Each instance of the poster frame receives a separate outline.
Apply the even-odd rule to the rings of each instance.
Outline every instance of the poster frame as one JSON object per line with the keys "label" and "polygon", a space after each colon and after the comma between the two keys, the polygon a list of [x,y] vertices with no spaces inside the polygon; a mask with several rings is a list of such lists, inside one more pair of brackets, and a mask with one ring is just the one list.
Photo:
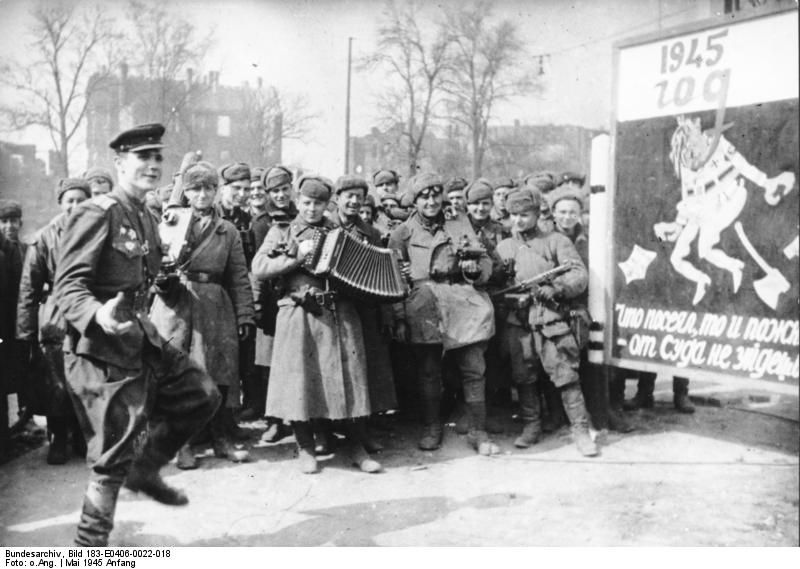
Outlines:
{"label": "poster frame", "polygon": [[606,231],[606,240],[612,245],[606,249],[604,264],[606,278],[604,298],[605,302],[604,315],[606,324],[603,328],[603,360],[606,364],[634,370],[679,376],[689,375],[700,380],[706,379],[711,381],[732,380],[764,381],[772,385],[786,385],[796,391],[797,385],[791,381],[776,381],[772,379],[752,379],[742,376],[692,367],[683,368],[658,362],[618,357],[613,357],[613,332],[615,313],[614,307],[616,298],[614,284],[616,265],[617,244],[614,239],[615,223],[614,215],[616,191],[616,153],[618,137],[619,65],[622,50],[638,46],[665,41],[672,38],[721,27],[740,24],[793,12],[798,14],[798,6],[776,5],[765,7],[761,11],[743,14],[730,13],[622,39],[612,44],[612,97],[609,148],[606,186],[605,190],[607,198],[605,211],[606,219],[611,220]]}

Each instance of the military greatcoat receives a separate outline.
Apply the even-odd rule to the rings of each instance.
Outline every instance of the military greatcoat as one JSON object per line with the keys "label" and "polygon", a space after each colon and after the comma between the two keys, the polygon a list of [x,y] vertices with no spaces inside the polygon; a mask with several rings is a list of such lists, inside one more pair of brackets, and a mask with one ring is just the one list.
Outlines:
{"label": "military greatcoat", "polygon": [[65,381],[62,346],[66,331],[66,322],[52,293],[58,247],[67,217],[62,213],[55,217],[50,223],[37,233],[33,244],[28,247],[23,266],[17,310],[17,339],[39,345],[33,364],[35,368],[30,375],[29,382],[28,403],[34,413],[57,417],[67,417],[73,415]]}
{"label": "military greatcoat", "polygon": [[189,354],[193,360],[204,367],[216,384],[228,388],[226,406],[237,407],[239,400],[239,354],[238,326],[254,323],[253,301],[245,258],[238,230],[231,223],[214,214],[208,216],[194,216],[189,235],[189,244],[185,258],[179,260],[181,268],[181,285],[173,298],[156,297],[149,316],[160,334],[174,346]]}
{"label": "military greatcoat", "polygon": [[330,220],[324,218],[318,227],[312,226],[297,218],[291,223],[287,234],[279,227],[271,228],[254,259],[252,267],[254,276],[261,280],[283,277],[284,294],[279,303],[266,414],[289,421],[305,421],[316,418],[341,419],[367,416],[371,413],[362,326],[353,301],[339,295],[331,306],[319,306],[319,314],[308,311],[294,299],[303,297],[305,293],[318,294],[326,289],[325,280],[313,275],[301,268],[301,262],[291,255],[291,250],[302,241],[313,239],[316,227],[329,230],[335,227]]}

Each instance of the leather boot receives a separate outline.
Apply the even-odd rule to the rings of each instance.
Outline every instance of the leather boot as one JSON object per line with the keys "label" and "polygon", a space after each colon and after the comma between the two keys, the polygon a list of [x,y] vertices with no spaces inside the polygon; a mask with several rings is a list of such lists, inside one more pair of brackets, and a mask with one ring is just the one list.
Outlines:
{"label": "leather boot", "polygon": [[170,457],[161,456],[154,450],[146,446],[139,457],[134,460],[132,467],[125,480],[124,486],[134,492],[141,492],[161,503],[168,505],[184,505],[188,503],[188,498],[182,490],[174,488],[166,484],[160,475],[159,471],[162,466],[167,463]]}
{"label": "leather boot", "polygon": [[118,495],[124,475],[103,475],[93,474],[88,484],[75,540],[75,545],[90,547],[101,547],[107,545],[110,532],[113,528],[115,509]]}
{"label": "leather boot", "polygon": [[47,464],[54,465],[59,465],[67,463],[69,458],[67,449],[68,433],[67,421],[62,418],[47,417],[47,427],[52,435],[46,460]]}
{"label": "leather boot", "polygon": [[536,385],[532,383],[527,384],[521,384],[517,386],[518,397],[523,425],[522,433],[515,439],[514,444],[517,448],[528,448],[537,442],[541,434],[540,407]]}
{"label": "leather boot", "polygon": [[574,441],[580,453],[584,456],[595,456],[598,452],[597,448],[589,433],[589,426],[588,415],[581,390],[579,384],[571,384],[560,388],[565,411],[571,424],[571,430]]}
{"label": "leather boot", "polygon": [[292,421],[291,426],[293,431],[298,445],[298,458],[300,471],[305,474],[312,474],[319,471],[318,463],[315,457],[314,440],[314,433],[310,421]]}
{"label": "leather boot", "polygon": [[656,374],[649,372],[639,372],[638,376],[637,391],[633,399],[624,402],[623,406],[626,411],[631,411],[641,409],[652,409],[654,406],[654,393]]}
{"label": "leather boot", "polygon": [[179,451],[177,455],[177,468],[184,470],[190,470],[198,468],[198,464],[195,456],[190,444],[186,443]]}
{"label": "leather boot", "polygon": [[681,413],[690,414],[695,412],[695,408],[690,399],[688,391],[689,379],[684,377],[673,377],[673,398],[674,408]]}

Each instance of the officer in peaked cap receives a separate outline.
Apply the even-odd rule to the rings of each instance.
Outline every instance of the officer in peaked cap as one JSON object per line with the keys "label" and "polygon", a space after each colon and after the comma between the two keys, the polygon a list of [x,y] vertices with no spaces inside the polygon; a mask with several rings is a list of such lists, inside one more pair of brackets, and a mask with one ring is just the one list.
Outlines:
{"label": "officer in peaked cap", "polygon": [[[114,160],[118,185],[110,194],[98,196],[77,206],[69,217],[60,246],[60,259],[55,271],[54,296],[69,326],[63,348],[67,382],[78,397],[79,415],[85,417],[91,473],[75,541],[83,546],[105,546],[113,526],[115,506],[121,484],[171,506],[188,503],[185,493],[166,484],[158,472],[211,417],[220,403],[220,393],[204,370],[158,334],[148,315],[150,291],[161,266],[161,245],[156,221],[144,204],[145,195],[157,188],[162,172],[163,125],[147,123],[120,133],[109,145],[117,153]],[[135,444],[146,424],[149,431],[144,445],[136,451]],[[152,405],[159,410],[158,416],[151,414]],[[181,393],[180,399],[166,393]]]}

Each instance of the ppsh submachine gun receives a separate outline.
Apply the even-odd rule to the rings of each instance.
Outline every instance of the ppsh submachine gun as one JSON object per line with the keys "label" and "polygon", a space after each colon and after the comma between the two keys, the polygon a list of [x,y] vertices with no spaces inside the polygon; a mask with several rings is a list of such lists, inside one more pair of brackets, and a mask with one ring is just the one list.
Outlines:
{"label": "ppsh submachine gun", "polygon": [[530,293],[535,291],[535,288],[544,283],[549,282],[554,278],[574,268],[575,264],[568,261],[563,264],[543,272],[521,282],[495,292],[490,296],[494,299],[505,298],[511,295],[518,295],[521,297],[530,297]]}

